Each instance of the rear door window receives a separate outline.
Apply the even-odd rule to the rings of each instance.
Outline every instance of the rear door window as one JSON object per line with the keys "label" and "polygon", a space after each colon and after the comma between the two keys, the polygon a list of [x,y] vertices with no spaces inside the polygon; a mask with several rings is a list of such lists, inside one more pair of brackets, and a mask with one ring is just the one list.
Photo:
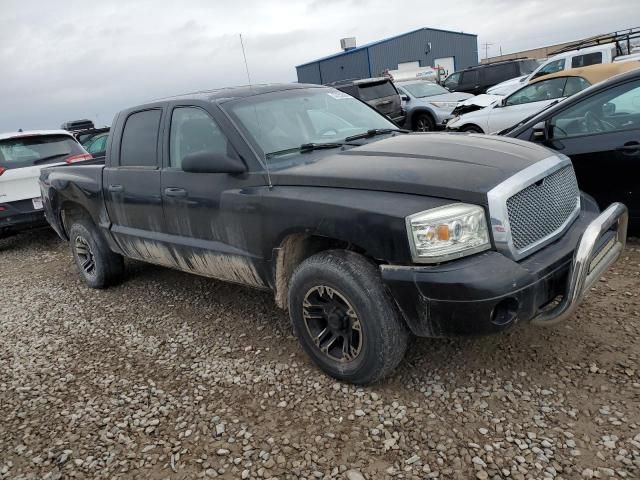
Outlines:
{"label": "rear door window", "polygon": [[472,85],[474,86],[478,84],[479,80],[479,71],[477,70],[468,71],[462,72],[460,84],[466,86]]}
{"label": "rear door window", "polygon": [[81,154],[85,152],[76,140],[66,135],[38,135],[36,136],[26,136],[0,140],[0,167],[7,169],[20,168],[59,162],[63,161],[67,156]]}
{"label": "rear door window", "polygon": [[514,63],[504,64],[491,66],[484,68],[485,82],[488,84],[496,84],[508,79],[512,78],[517,76],[516,68]]}
{"label": "rear door window", "polygon": [[538,61],[531,59],[529,60],[524,60],[520,62],[519,63],[519,68],[520,70],[519,75],[523,75],[528,74],[534,71],[539,65]]}
{"label": "rear door window", "polygon": [[383,82],[368,84],[364,84],[357,86],[359,87],[360,99],[364,101],[368,101],[391,96],[397,95],[395,88],[392,83],[388,81]]}
{"label": "rear door window", "polygon": [[133,113],[127,118],[122,136],[120,155],[120,166],[147,167],[157,167],[157,152],[158,136],[161,114],[161,110],[155,109]]}
{"label": "rear door window", "polygon": [[571,65],[572,68],[578,68],[596,64],[602,64],[602,52],[594,52],[591,53],[580,55],[573,57]]}

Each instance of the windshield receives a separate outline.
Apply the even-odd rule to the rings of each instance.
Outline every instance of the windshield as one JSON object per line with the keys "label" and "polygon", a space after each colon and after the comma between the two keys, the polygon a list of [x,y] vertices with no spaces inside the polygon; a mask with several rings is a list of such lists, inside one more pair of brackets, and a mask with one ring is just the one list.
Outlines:
{"label": "windshield", "polygon": [[0,166],[8,169],[19,168],[48,163],[61,161],[65,156],[85,153],[82,147],[71,137],[64,135],[33,135],[0,140]]}
{"label": "windshield", "polygon": [[426,97],[450,93],[447,89],[441,86],[434,83],[423,81],[423,82],[407,84],[400,84],[404,90],[408,91],[413,97],[421,98]]}
{"label": "windshield", "polygon": [[308,89],[295,89],[258,95],[223,104],[223,107],[267,158],[274,157],[280,158],[283,152],[290,155],[299,153],[300,147],[306,144],[316,144],[344,142],[347,137],[364,133],[373,129],[398,129],[393,123],[362,102],[343,92],[330,88],[310,88]]}

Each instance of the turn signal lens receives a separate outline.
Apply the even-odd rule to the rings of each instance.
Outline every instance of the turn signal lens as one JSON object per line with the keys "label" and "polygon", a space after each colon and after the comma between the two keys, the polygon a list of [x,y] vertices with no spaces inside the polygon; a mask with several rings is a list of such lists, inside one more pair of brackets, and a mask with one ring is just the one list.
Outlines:
{"label": "turn signal lens", "polygon": [[437,226],[438,238],[438,240],[443,241],[448,241],[450,237],[450,232],[449,225],[443,224]]}
{"label": "turn signal lens", "polygon": [[1,167],[0,165],[0,175],[2,175],[7,169],[5,167]]}

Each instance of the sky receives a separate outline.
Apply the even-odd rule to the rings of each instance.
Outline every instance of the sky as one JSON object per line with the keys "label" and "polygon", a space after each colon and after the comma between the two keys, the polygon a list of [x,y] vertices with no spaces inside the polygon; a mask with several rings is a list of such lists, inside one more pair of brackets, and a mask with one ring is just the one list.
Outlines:
{"label": "sky", "polygon": [[[490,42],[489,56],[516,51],[547,45],[640,25],[640,9],[636,0],[605,2],[601,0],[458,0],[454,2],[426,0],[226,0],[184,0],[169,2],[154,0],[101,0],[97,2],[70,0],[0,0],[0,132],[41,128],[58,128],[63,121],[89,117],[99,126],[108,125],[119,110],[157,98],[198,90],[248,83],[239,37],[243,36],[252,83],[296,81],[295,66],[339,51],[339,38],[355,36],[359,45],[422,27],[430,27],[477,34],[479,45]],[[484,48],[479,46],[480,55],[484,58]]]}

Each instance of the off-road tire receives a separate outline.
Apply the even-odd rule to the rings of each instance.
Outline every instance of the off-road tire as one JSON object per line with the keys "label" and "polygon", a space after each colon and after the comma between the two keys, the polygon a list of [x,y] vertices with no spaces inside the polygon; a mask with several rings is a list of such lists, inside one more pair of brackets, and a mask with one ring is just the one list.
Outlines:
{"label": "off-road tire", "polygon": [[[303,261],[294,271],[289,285],[288,306],[294,332],[306,352],[317,365],[327,374],[339,380],[356,384],[368,384],[378,381],[391,373],[403,359],[411,335],[395,304],[382,284],[378,267],[366,258],[354,252],[342,250],[331,250],[316,254]],[[323,286],[332,289],[351,306],[354,311],[361,329],[361,343],[359,353],[352,359],[340,362],[328,357],[314,341],[304,315],[305,301],[310,293]]]}
{"label": "off-road tire", "polygon": [[[121,279],[124,269],[124,261],[122,256],[111,251],[106,241],[95,225],[89,219],[74,219],[69,231],[70,245],[72,254],[79,272],[86,284],[92,288],[101,289],[115,284]],[[87,254],[91,255],[94,268],[90,271],[86,268]],[[85,244],[86,248],[81,247]]]}

